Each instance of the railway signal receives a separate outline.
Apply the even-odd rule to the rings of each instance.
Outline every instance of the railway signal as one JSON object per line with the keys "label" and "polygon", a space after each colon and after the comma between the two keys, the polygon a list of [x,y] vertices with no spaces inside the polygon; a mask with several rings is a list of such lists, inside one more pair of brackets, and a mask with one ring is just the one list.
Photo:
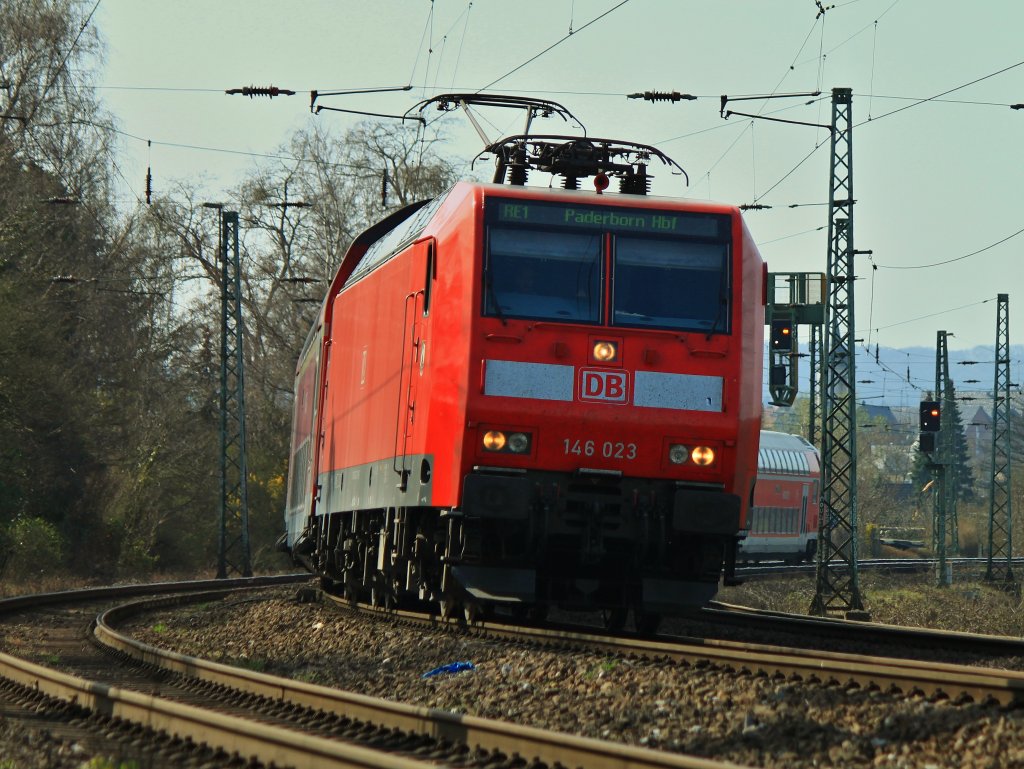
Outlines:
{"label": "railway signal", "polygon": [[921,401],[919,411],[919,427],[920,431],[918,447],[921,452],[931,454],[937,450],[937,435],[941,425],[941,401]]}
{"label": "railway signal", "polygon": [[773,319],[771,322],[771,346],[773,351],[791,351],[793,339],[793,325],[791,320],[787,319]]}
{"label": "railway signal", "polygon": [[922,401],[920,405],[920,428],[921,432],[925,432],[934,433],[939,431],[941,426],[941,405],[940,401]]}

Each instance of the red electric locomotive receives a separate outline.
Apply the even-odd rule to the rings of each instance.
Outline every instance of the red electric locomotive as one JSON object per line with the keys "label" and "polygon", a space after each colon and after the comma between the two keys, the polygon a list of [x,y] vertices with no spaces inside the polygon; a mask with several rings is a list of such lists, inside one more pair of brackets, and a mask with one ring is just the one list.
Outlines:
{"label": "red electric locomotive", "polygon": [[[621,625],[631,607],[640,627],[653,627],[659,614],[703,604],[714,595],[724,567],[730,571],[755,480],[761,405],[765,266],[735,206],[646,196],[645,162],[660,152],[642,145],[591,139],[519,136],[488,148],[499,157],[499,183],[509,170],[513,184],[460,182],[438,198],[397,212],[359,236],[345,255],[298,361],[285,548],[334,590],[389,606],[406,599],[437,601],[443,613],[463,610],[468,618],[497,604],[542,613],[549,606],[604,609],[610,624]],[[564,176],[568,189],[531,188],[521,184],[529,167]],[[610,175],[619,176],[624,194],[602,194]],[[573,189],[586,176],[594,176],[596,191]]]}
{"label": "red electric locomotive", "polygon": [[739,558],[747,561],[782,560],[792,564],[810,561],[816,556],[820,486],[820,457],[814,446],[800,436],[771,431],[761,431],[757,480],[753,505],[747,518],[749,530],[739,547]]}

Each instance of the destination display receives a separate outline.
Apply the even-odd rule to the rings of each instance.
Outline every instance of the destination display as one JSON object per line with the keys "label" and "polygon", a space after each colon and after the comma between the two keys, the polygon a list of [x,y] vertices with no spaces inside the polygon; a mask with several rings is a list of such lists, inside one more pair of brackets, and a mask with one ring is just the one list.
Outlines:
{"label": "destination display", "polygon": [[547,227],[638,233],[642,232],[663,235],[678,235],[728,241],[730,219],[727,215],[713,214],[683,213],[627,208],[616,208],[494,198],[487,200],[488,220],[493,223],[509,224],[516,223]]}

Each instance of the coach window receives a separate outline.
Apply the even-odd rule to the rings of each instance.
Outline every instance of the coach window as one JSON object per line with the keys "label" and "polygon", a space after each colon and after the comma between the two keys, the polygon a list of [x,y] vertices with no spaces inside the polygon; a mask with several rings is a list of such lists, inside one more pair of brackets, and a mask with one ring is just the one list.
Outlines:
{"label": "coach window", "polygon": [[567,322],[598,323],[601,315],[601,236],[596,233],[571,233],[492,227],[489,231],[487,253],[484,272],[484,315],[502,318],[513,317]]}
{"label": "coach window", "polygon": [[727,243],[660,239],[619,235],[615,238],[613,306],[613,324],[621,326],[646,327],[725,333],[729,331],[730,318]]}

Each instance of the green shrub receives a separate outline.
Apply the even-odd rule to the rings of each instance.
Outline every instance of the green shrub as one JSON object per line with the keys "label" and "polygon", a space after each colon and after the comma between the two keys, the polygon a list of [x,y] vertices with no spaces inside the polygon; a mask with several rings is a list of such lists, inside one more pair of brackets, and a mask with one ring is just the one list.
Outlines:
{"label": "green shrub", "polygon": [[8,555],[3,565],[5,574],[19,578],[40,576],[53,573],[63,562],[63,543],[57,528],[51,523],[41,518],[19,515],[9,526],[3,538],[9,543]]}

